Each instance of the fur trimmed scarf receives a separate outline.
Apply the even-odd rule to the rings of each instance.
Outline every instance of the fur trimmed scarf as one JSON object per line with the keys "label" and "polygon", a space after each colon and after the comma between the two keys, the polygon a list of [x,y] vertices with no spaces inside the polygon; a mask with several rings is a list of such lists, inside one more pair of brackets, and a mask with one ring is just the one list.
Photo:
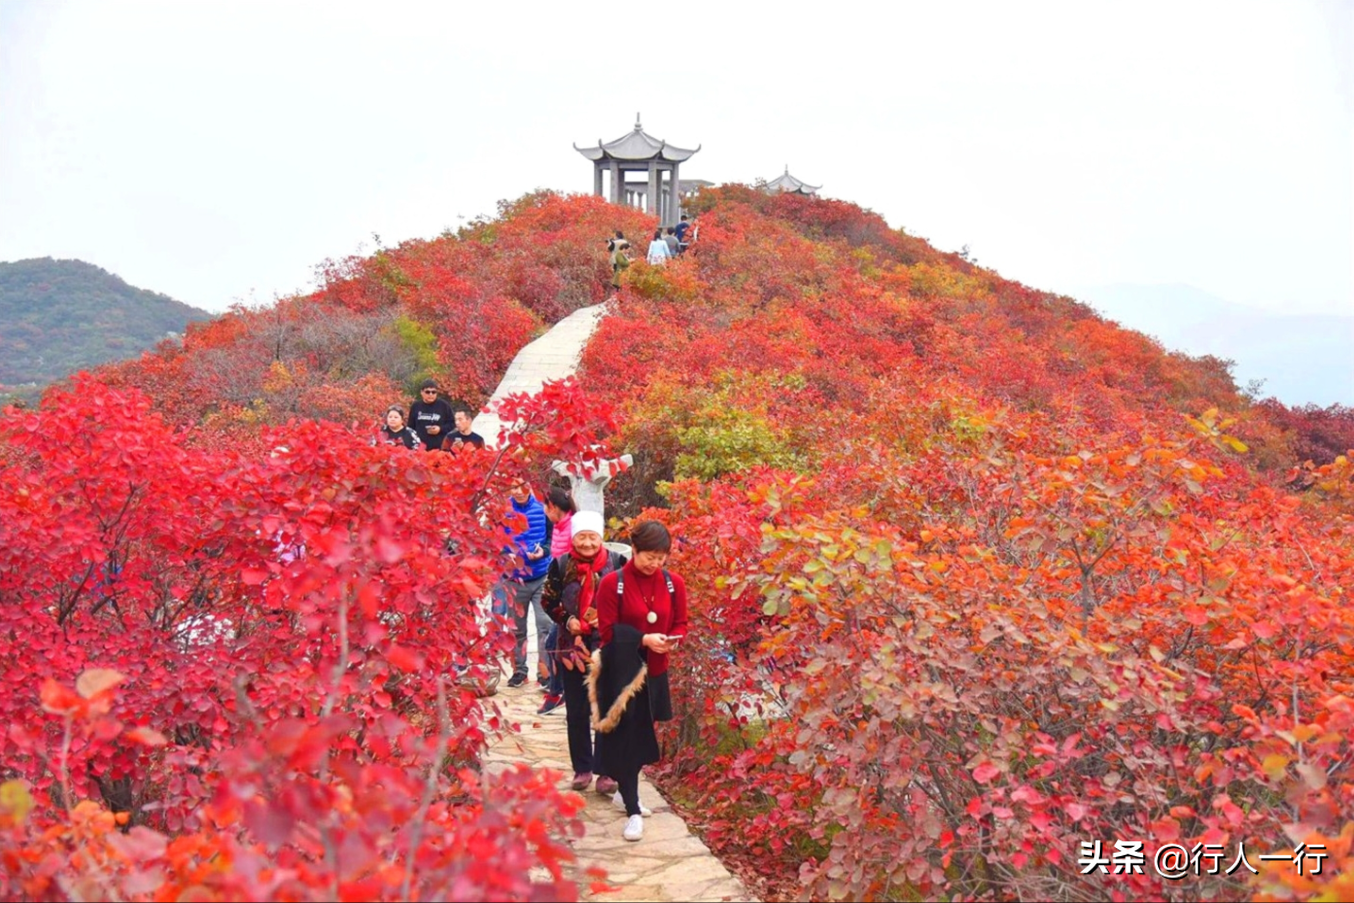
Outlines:
{"label": "fur trimmed scarf", "polygon": [[634,676],[621,690],[610,703],[605,717],[601,715],[598,690],[598,686],[602,670],[602,649],[594,650],[591,657],[592,665],[587,674],[586,683],[591,712],[591,722],[593,729],[600,733],[610,733],[615,729],[629,704],[643,687],[647,676],[647,666],[642,663]]}
{"label": "fur trimmed scarf", "polygon": [[612,642],[594,652],[586,679],[591,723],[596,732],[594,770],[615,777],[660,760],[661,751],[656,738],[650,694],[652,682],[645,661],[641,632],[630,625],[618,624],[613,629]]}

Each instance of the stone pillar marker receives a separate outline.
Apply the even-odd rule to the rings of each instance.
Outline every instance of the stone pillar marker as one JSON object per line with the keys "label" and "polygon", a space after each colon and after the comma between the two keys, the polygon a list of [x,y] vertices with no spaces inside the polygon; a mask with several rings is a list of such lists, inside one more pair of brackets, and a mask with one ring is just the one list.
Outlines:
{"label": "stone pillar marker", "polygon": [[679,162],[674,162],[670,171],[667,204],[667,217],[665,221],[668,225],[674,225],[679,221],[681,200],[680,193]]}
{"label": "stone pillar marker", "polygon": [[660,209],[659,201],[661,174],[656,160],[650,160],[648,164],[648,177],[647,196],[648,212],[652,214]]}
{"label": "stone pillar marker", "polygon": [[[604,460],[590,466],[579,467],[557,459],[552,465],[552,469],[556,474],[568,478],[575,503],[579,511],[593,511],[605,516],[603,490],[613,477],[633,464],[633,457],[629,454],[624,454],[617,458]],[[631,548],[627,543],[605,542],[606,549],[620,553],[628,558],[631,554]]]}
{"label": "stone pillar marker", "polygon": [[581,511],[586,510],[604,514],[604,489],[613,477],[633,465],[633,458],[629,453],[616,458],[603,460],[589,467],[582,467],[558,460],[552,463],[552,470],[557,474],[565,477],[569,480],[576,506]]}

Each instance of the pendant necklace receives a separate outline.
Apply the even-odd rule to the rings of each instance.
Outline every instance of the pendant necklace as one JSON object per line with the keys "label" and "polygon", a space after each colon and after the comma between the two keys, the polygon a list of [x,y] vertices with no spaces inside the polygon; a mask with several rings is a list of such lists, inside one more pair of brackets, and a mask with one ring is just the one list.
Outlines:
{"label": "pendant necklace", "polygon": [[654,604],[656,596],[656,591],[648,596],[645,595],[642,588],[640,588],[640,595],[645,604],[648,611],[646,618],[647,623],[651,625],[656,623],[658,619],[658,615],[654,610]]}

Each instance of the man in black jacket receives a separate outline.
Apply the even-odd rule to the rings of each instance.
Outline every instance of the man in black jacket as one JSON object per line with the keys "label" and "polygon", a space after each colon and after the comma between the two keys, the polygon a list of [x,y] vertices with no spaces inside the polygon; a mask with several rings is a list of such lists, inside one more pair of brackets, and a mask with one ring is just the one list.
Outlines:
{"label": "man in black jacket", "polygon": [[452,406],[444,399],[439,397],[439,391],[434,380],[427,379],[420,388],[420,399],[411,404],[408,420],[409,426],[415,430],[428,450],[441,449],[445,438],[452,428],[454,417]]}
{"label": "man in black jacket", "polygon": [[450,433],[445,444],[448,450],[454,450],[462,444],[483,449],[485,445],[485,439],[473,430],[473,419],[468,409],[463,407],[455,409],[455,430]]}

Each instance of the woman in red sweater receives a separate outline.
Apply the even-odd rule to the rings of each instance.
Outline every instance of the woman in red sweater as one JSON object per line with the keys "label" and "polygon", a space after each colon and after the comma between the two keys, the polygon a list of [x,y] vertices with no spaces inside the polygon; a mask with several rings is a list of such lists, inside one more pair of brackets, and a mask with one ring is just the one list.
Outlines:
{"label": "woman in red sweater", "polygon": [[687,629],[687,598],[683,579],[663,569],[671,549],[671,535],[660,522],[646,521],[632,529],[633,558],[619,571],[606,575],[598,586],[595,597],[602,648],[594,656],[594,666],[588,677],[601,770],[615,779],[619,786],[614,802],[628,814],[623,837],[636,842],[643,836],[642,814],[647,814],[638,799],[638,775],[643,765],[659,761],[660,755],[653,723],[673,718],[668,678],[668,656],[681,645]]}

